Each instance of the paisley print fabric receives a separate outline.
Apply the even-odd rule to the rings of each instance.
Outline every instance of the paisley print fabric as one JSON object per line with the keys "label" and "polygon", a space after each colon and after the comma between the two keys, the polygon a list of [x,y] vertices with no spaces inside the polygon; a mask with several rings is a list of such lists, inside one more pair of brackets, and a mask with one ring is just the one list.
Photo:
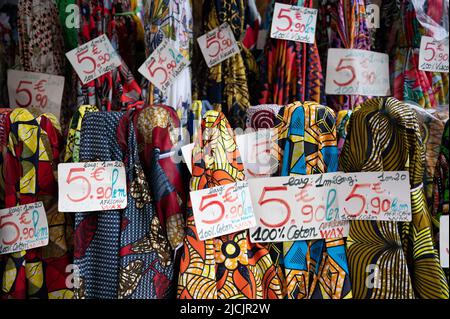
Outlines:
{"label": "paisley print fabric", "polygon": [[[316,174],[337,171],[338,164],[337,149],[336,122],[334,112],[330,109],[313,102],[306,102],[303,104],[297,103],[287,106],[284,110],[285,114],[283,124],[278,124],[280,144],[284,151],[283,156],[281,176]],[[337,299],[352,298],[352,293],[346,255],[344,238],[330,240],[300,241],[283,243],[283,262],[287,286],[287,297],[291,299]]]}
{"label": "paisley print fabric", "polygon": [[[277,271],[265,246],[251,243],[248,235],[248,231],[244,231],[201,242],[198,238],[191,206],[189,210],[178,284],[178,298],[183,299],[278,299],[284,297],[282,274]],[[229,122],[222,113],[215,111],[209,111],[204,116],[200,132],[193,151],[193,173],[191,181],[191,191],[214,187],[245,180],[244,170]]]}
{"label": "paisley print fabric", "polygon": [[49,229],[49,242],[48,246],[15,253],[3,256],[0,268],[1,298],[8,299],[72,299],[73,291],[66,287],[66,268],[71,262],[70,256],[72,228],[70,222],[64,214],[60,214],[57,209],[57,200],[55,196],[57,192],[56,169],[61,151],[62,142],[59,124],[56,118],[50,114],[40,114],[36,111],[32,112],[26,109],[15,109],[4,120],[8,141],[6,147],[2,152],[3,156],[2,174],[5,184],[5,206],[8,208],[43,201],[46,210]]}
{"label": "paisley print fabric", "polygon": [[[346,172],[383,171],[410,171],[410,177],[413,221],[409,223],[355,221],[351,222],[350,233],[347,243],[350,273],[355,298],[393,299],[418,298],[448,298],[449,292],[444,273],[440,265],[437,251],[434,246],[432,231],[431,216],[427,206],[422,183],[423,179],[425,152],[422,142],[419,123],[415,114],[409,107],[393,98],[381,99],[368,100],[352,114],[348,129],[348,135],[340,159],[341,169]],[[379,289],[370,289],[366,284],[367,270],[370,265],[376,265],[379,273]]]}

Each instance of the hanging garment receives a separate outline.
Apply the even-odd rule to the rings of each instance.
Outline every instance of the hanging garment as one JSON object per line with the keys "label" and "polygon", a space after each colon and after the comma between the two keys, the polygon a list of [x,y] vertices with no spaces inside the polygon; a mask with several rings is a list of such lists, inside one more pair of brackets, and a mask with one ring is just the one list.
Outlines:
{"label": "hanging garment", "polygon": [[[336,126],[336,121],[334,113],[331,109],[313,102],[307,102],[303,104],[297,102],[286,107],[283,123],[278,124],[280,145],[284,151],[282,157],[282,176],[317,174],[337,171],[338,164]],[[335,239],[288,242],[283,243],[283,264],[285,268],[285,274],[287,285],[287,296],[291,299],[338,299],[351,298],[352,294],[345,248],[345,242],[343,238]]]}
{"label": "hanging garment", "polygon": [[[433,222],[435,226],[435,239],[438,248],[440,243],[440,220],[443,215],[448,215],[450,203],[449,196],[450,191],[449,180],[449,165],[450,161],[449,142],[449,121],[447,121],[442,139],[442,142],[440,148],[440,152],[436,166],[434,180]],[[449,268],[443,270],[445,270],[448,282],[449,280]]]}
{"label": "hanging garment", "polygon": [[[434,246],[432,231],[431,216],[428,209],[422,184],[425,158],[420,129],[416,115],[409,107],[393,98],[368,100],[351,116],[348,131],[348,135],[340,159],[340,166],[344,172],[409,171],[410,175],[412,206],[412,223],[401,223],[370,221],[352,221],[347,246],[352,286],[355,298],[366,299],[448,298],[449,294],[447,282],[439,262],[437,251]],[[369,287],[366,283],[367,275],[374,266],[378,274],[375,287]]]}
{"label": "hanging garment", "polygon": [[134,111],[132,120],[136,131],[138,144],[140,146],[138,151],[147,180],[152,181],[150,185],[157,215],[162,224],[163,229],[167,232],[167,236],[173,251],[183,243],[187,200],[186,188],[187,186],[184,180],[185,169],[182,161],[174,161],[173,152],[178,152],[182,134],[180,130],[180,121],[177,114],[173,108],[163,105],[156,105],[154,106],[146,106],[138,108]]}
{"label": "hanging garment", "polygon": [[430,109],[426,110],[419,106],[411,103],[405,103],[414,110],[418,119],[421,131],[422,142],[425,149],[425,160],[424,165],[425,167],[423,181],[425,194],[429,208],[433,207],[433,184],[436,165],[439,155],[441,143],[446,121],[449,119],[449,113],[448,108]]}
{"label": "hanging garment", "polygon": [[269,129],[275,127],[275,119],[280,110],[283,106],[275,105],[259,105],[257,106],[251,106],[247,111],[247,128],[260,129]]}
{"label": "hanging garment", "polygon": [[[78,80],[78,106],[85,105],[96,105],[102,111],[115,111],[126,110],[142,103],[141,95],[142,91],[124,60],[122,60],[122,65],[108,73],[84,85]],[[97,1],[78,0],[81,14],[81,23],[79,37],[80,45],[86,43],[103,34],[106,34],[110,40],[113,47],[120,52],[119,44],[120,40],[129,35],[123,31],[120,36],[116,27],[121,24],[119,22],[126,18],[133,24],[133,18],[115,14],[120,12],[129,11],[129,1],[107,0]]]}
{"label": "hanging garment", "polygon": [[[370,33],[368,29],[367,20],[366,8],[364,0],[339,0],[335,1],[327,1],[327,5],[322,5],[320,9],[319,20],[318,24],[323,26],[322,28],[318,27],[318,41],[320,49],[320,55],[322,63],[322,67],[326,70],[328,55],[328,49],[333,48],[354,49],[371,50]],[[356,96],[345,96],[329,95],[327,98],[327,105],[337,112],[341,110],[352,109],[366,100],[368,97]]]}
{"label": "hanging garment", "polygon": [[196,99],[207,100],[213,105],[215,110],[221,111],[225,114],[233,128],[245,128],[245,122],[246,111],[250,106],[249,79],[252,78],[257,71],[258,67],[250,51],[244,47],[240,41],[242,35],[245,29],[245,12],[248,1],[240,0],[215,0],[211,1],[204,1],[203,8],[203,13],[204,27],[203,34],[209,32],[224,23],[229,23],[242,54],[237,54],[223,62],[211,68],[206,68],[206,64],[203,59],[197,72],[202,76],[197,81],[197,89]]}
{"label": "hanging garment", "polygon": [[207,111],[213,110],[213,106],[206,100],[202,101],[197,100],[193,102],[191,109],[189,113],[188,131],[190,135],[190,141],[194,143],[197,139],[198,130],[201,128],[201,122],[203,117]]}
{"label": "hanging garment", "polygon": [[[4,109],[0,108],[0,209],[4,209],[5,201],[5,183],[4,168],[3,168],[7,150],[9,131],[9,127],[6,126],[9,120],[9,114],[13,109]],[[1,260],[0,263],[1,265]]]}
{"label": "hanging garment", "polygon": [[[178,284],[178,299],[279,299],[284,297],[282,276],[272,262],[270,254],[264,245],[250,243],[248,231],[244,231],[204,241],[198,239],[191,203],[188,210],[188,217]],[[191,182],[191,191],[205,189],[245,180],[244,170],[229,122],[221,112],[208,111],[203,119],[201,130],[195,145],[192,158],[193,172]]]}
{"label": "hanging garment", "polygon": [[64,162],[69,163],[76,163],[80,161],[79,158],[80,142],[82,122],[85,115],[90,112],[98,112],[98,107],[89,105],[83,105],[85,106],[80,106],[73,116],[69,126],[69,130],[66,141],[66,148],[64,156]]}
{"label": "hanging garment", "polygon": [[80,269],[80,286],[76,290],[76,298],[125,299],[163,299],[171,295],[173,271],[169,244],[162,229],[160,222],[155,213],[147,182],[137,154],[137,141],[133,123],[128,121],[124,113],[110,112],[87,113],[82,123],[80,146],[80,161],[123,161],[126,167],[128,190],[128,205],[126,210],[91,213],[77,213],[75,235],[75,263]]}
{"label": "hanging garment", "polygon": [[[260,104],[271,104],[269,103],[284,105],[298,101],[303,101],[307,100],[319,102],[324,99],[324,78],[322,72],[322,67],[316,43],[312,44],[274,39],[269,38],[267,42],[265,52],[265,59],[261,66],[263,86],[259,100]],[[282,1],[275,1],[278,3],[297,5],[298,0],[284,0]],[[305,1],[305,7],[312,7],[312,1]],[[269,10],[272,11],[276,2],[273,0]]]}
{"label": "hanging garment", "polygon": [[338,112],[337,125],[338,145],[338,154],[340,155],[348,133],[348,125],[352,112],[351,110],[343,110]]}
{"label": "hanging garment", "polygon": [[[162,42],[166,38],[171,39],[176,49],[185,57],[187,61],[191,61],[192,54],[191,50],[193,42],[193,18],[190,0],[169,1],[165,0],[158,0],[154,1],[147,1],[145,5],[145,15],[144,19],[146,51],[147,57],[151,55]],[[174,82],[172,86],[164,93],[147,81],[143,87],[148,87],[147,101],[150,105],[159,104],[164,104],[173,107],[177,112],[181,122],[181,127],[186,127],[188,123],[189,111],[192,105],[191,74],[191,68],[187,67],[181,73]]]}
{"label": "hanging garment", "polygon": [[[413,101],[425,108],[435,108],[449,103],[449,78],[447,73],[426,72],[419,70],[419,50],[422,36],[427,35],[427,31],[422,27],[417,19],[415,10],[411,0],[403,0],[399,5],[396,23],[391,31],[397,35],[392,46],[391,55],[394,56],[393,61],[393,69],[391,73],[391,82],[394,88],[393,94],[398,100]],[[444,1],[425,1],[428,13],[432,15],[438,14],[442,14]],[[448,20],[447,22],[447,31],[448,29]]]}
{"label": "hanging garment", "polygon": [[62,144],[60,129],[57,119],[52,114],[39,114],[36,110],[32,111],[25,109],[15,109],[4,119],[4,123],[8,137],[7,148],[3,158],[3,176],[5,180],[5,206],[8,208],[42,201],[45,207],[49,229],[49,245],[4,256],[0,276],[1,289],[0,297],[6,299],[24,299],[28,298],[39,299],[72,299],[73,291],[66,286],[67,266],[72,263],[69,255],[72,239],[72,230],[69,221],[64,214],[59,213],[57,207],[57,190],[56,171]]}

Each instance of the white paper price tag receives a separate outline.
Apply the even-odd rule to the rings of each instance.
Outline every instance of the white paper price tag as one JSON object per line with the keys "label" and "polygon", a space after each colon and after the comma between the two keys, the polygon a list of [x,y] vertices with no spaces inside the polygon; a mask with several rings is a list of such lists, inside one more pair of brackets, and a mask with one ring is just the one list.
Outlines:
{"label": "white paper price tag", "polygon": [[197,39],[201,50],[207,64],[209,68],[219,64],[224,61],[233,56],[240,53],[240,51],[233,33],[231,28],[226,22],[219,27],[202,36]]}
{"label": "white paper price tag", "polygon": [[144,76],[159,89],[164,92],[172,85],[175,80],[189,64],[189,63],[179,51],[175,48],[173,44],[169,39],[165,39],[151,55],[140,68],[139,72]]}
{"label": "white paper price tag", "polygon": [[324,239],[347,237],[349,232],[349,222],[339,220],[339,206],[336,185],[317,187],[320,174],[301,177],[278,177],[250,180],[249,184],[257,222],[257,227],[250,229],[251,241],[255,243],[262,242],[279,242],[303,240]]}
{"label": "white paper price tag", "polygon": [[212,188],[190,193],[195,222],[200,241],[210,239],[248,229],[256,225],[255,217],[253,211],[248,182],[240,182]]}
{"label": "white paper price tag", "polygon": [[271,38],[301,42],[313,44],[315,41],[315,35],[317,19],[317,9],[302,7],[279,3],[275,3],[274,13],[272,23],[271,34]]}
{"label": "white paper price tag", "polygon": [[59,195],[59,212],[87,212],[98,211],[119,210],[127,208],[127,188],[124,164],[121,162],[87,162],[81,163],[58,164],[58,171]]}
{"label": "white paper price tag", "polygon": [[36,203],[0,210],[0,255],[28,250],[39,247],[47,246],[49,242],[49,231],[46,213],[42,202],[38,202]]}
{"label": "white paper price tag", "polygon": [[440,220],[440,250],[441,266],[445,268],[449,268],[449,217],[447,214],[446,216],[442,216]]}
{"label": "white paper price tag", "polygon": [[370,51],[355,49],[329,49],[328,56],[326,84],[326,94],[333,95],[352,95],[375,96],[390,96],[389,60],[389,55]]}
{"label": "white paper price tag", "polygon": [[357,173],[334,177],[324,183],[340,182],[339,189],[340,206],[341,220],[369,220],[399,222],[411,222],[412,216],[409,172],[374,172],[372,173]]}
{"label": "white paper price tag", "polygon": [[432,37],[422,36],[421,40],[421,44],[419,58],[419,70],[433,72],[449,72],[449,44],[448,40],[440,42],[434,40]]}
{"label": "white paper price tag", "polygon": [[61,104],[63,94],[65,77],[40,73],[28,72],[13,70],[9,69],[7,73],[8,91],[10,99],[10,106],[13,108],[23,107],[21,108],[33,107],[41,109],[44,112],[54,114],[59,121],[60,116]]}
{"label": "white paper price tag", "polygon": [[93,40],[84,44],[73,50],[66,53],[66,55],[79,77],[83,84],[85,84],[109,72],[118,67],[122,64],[120,57],[113,47],[111,43],[106,35],[101,35]]}

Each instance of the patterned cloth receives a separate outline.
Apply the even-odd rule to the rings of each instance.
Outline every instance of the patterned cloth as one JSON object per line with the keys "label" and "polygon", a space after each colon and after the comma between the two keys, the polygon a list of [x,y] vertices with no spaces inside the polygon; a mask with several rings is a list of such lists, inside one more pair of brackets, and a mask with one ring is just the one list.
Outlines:
{"label": "patterned cloth", "polygon": [[167,235],[173,251],[183,243],[185,222],[185,217],[187,202],[186,184],[183,177],[185,170],[184,164],[180,160],[177,164],[172,157],[172,152],[180,151],[177,147],[181,139],[180,128],[180,121],[177,114],[173,108],[163,105],[136,108],[132,115],[132,118],[138,139],[139,149],[139,154],[147,179],[152,182],[150,186],[153,196],[157,215]]}
{"label": "patterned cloth", "polygon": [[[370,35],[367,24],[366,5],[364,0],[337,0],[339,1],[330,2],[325,6],[321,6],[318,25],[322,24],[322,28],[317,28],[319,33],[318,40],[321,50],[321,55],[322,67],[326,69],[329,48],[361,49],[370,51],[371,47]],[[334,96],[327,96],[327,105],[336,111],[352,109],[366,100],[368,97],[356,96]]]}
{"label": "patterned cloth", "polygon": [[250,106],[249,80],[258,69],[254,58],[248,49],[244,47],[240,41],[241,37],[245,30],[245,14],[247,3],[245,0],[214,0],[203,2],[203,10],[204,28],[201,32],[204,34],[218,27],[225,22],[229,24],[238,43],[241,53],[230,58],[220,64],[210,68],[206,68],[206,64],[203,59],[196,73],[202,76],[197,79],[196,90],[196,99],[207,100],[213,105],[215,110],[221,111],[225,114],[233,128],[241,127],[244,130],[246,122],[246,111]]}
{"label": "patterned cloth", "polygon": [[213,106],[207,101],[206,100],[202,101],[197,100],[193,102],[191,109],[189,113],[190,113],[188,125],[188,130],[191,138],[190,139],[191,142],[195,142],[197,139],[198,130],[200,129],[203,116],[205,115],[207,111],[213,110]]}
{"label": "patterned cloth", "polygon": [[[355,299],[375,299],[434,298],[449,298],[449,292],[444,273],[440,265],[437,251],[434,246],[430,213],[427,208],[423,184],[424,161],[425,157],[419,123],[415,114],[409,107],[393,98],[368,100],[352,114],[348,129],[348,135],[340,159],[341,169],[346,172],[399,171],[409,170],[410,176],[413,221],[409,223],[402,223],[367,221],[352,221],[347,244],[351,279]],[[378,289],[372,289],[366,285],[367,272],[373,264],[378,267]]]}
{"label": "patterned cloth", "polygon": [[[78,106],[85,105],[96,105],[102,111],[125,110],[141,103],[141,95],[142,91],[124,60],[121,66],[106,74],[84,85],[78,80]],[[81,24],[79,36],[79,43],[83,44],[103,34],[108,36],[114,48],[120,52],[119,44],[127,41],[128,32],[118,32],[117,27],[123,24],[123,19],[127,19],[130,25],[134,24],[132,17],[115,15],[117,13],[125,11],[129,11],[130,5],[129,0],[120,1],[116,0],[92,1],[82,0],[78,0],[78,4],[81,12]]]}
{"label": "patterned cloth", "polygon": [[[191,61],[192,54],[191,50],[193,42],[193,18],[190,0],[181,0],[175,1],[159,0],[145,2],[145,15],[144,19],[146,50],[147,56],[150,56],[162,42],[166,38],[172,39],[176,49],[178,49],[188,61]],[[160,92],[154,85],[146,81],[148,89],[147,101],[150,105],[157,104],[165,104],[174,108],[177,112],[181,122],[181,127],[186,127],[188,123],[189,112],[192,102],[191,79],[191,68],[187,67],[181,73],[174,82],[172,86],[164,93]]]}
{"label": "patterned cloth", "polygon": [[127,299],[162,299],[170,296],[173,273],[169,244],[162,230],[159,220],[155,214],[148,186],[137,153],[137,141],[134,126],[123,113],[88,113],[82,123],[80,155],[80,161],[124,161],[126,167],[128,190],[128,205],[125,210],[94,213],[76,213],[75,248],[75,264],[80,268],[80,286],[76,291],[76,298]]}
{"label": "patterned cloth", "polygon": [[66,285],[66,268],[71,262],[68,252],[70,248],[71,238],[71,226],[64,214],[60,214],[57,209],[57,192],[56,169],[62,147],[60,129],[58,122],[52,114],[38,114],[36,110],[32,112],[26,109],[14,109],[3,123],[8,137],[7,150],[3,150],[4,160],[2,174],[5,180],[5,206],[8,208],[43,201],[46,210],[49,228],[49,246],[14,253],[3,257],[0,267],[0,297],[6,299],[24,299],[28,298],[39,299],[72,299],[73,293]]}
{"label": "patterned cloth", "polygon": [[[313,102],[306,102],[303,105],[297,102],[284,108],[284,121],[277,125],[280,147],[284,150],[283,155],[281,176],[316,174],[337,171],[338,164],[337,149],[336,124],[334,112],[330,109]],[[287,285],[287,297],[291,299],[336,299],[351,298],[352,296],[344,239],[340,239],[288,242],[283,243],[283,261]],[[333,276],[328,275],[333,272]]]}
{"label": "patterned cloth", "polygon": [[[271,257],[265,246],[251,243],[248,234],[248,230],[204,241],[199,241],[191,206],[189,204],[188,218],[178,285],[178,299],[276,299],[283,298],[282,275],[273,264]],[[215,111],[210,111],[205,114],[200,132],[193,151],[193,173],[191,181],[191,191],[205,189],[245,180],[244,170],[229,122],[222,113]]]}
{"label": "patterned cloth", "polygon": [[[442,142],[440,148],[440,152],[436,166],[434,180],[434,190],[433,213],[433,222],[435,226],[435,239],[438,247],[439,247],[440,237],[440,220],[441,216],[449,214],[450,199],[449,172],[450,155],[449,148],[449,121],[447,121],[442,139]],[[449,271],[448,267],[445,271],[447,276],[447,280],[449,280]]]}
{"label": "patterned cloth", "polygon": [[[319,102],[324,98],[324,78],[322,72],[322,67],[317,46],[316,44],[309,44],[297,42],[273,39],[268,39],[265,51],[265,60],[261,66],[262,80],[264,84],[259,102],[263,104],[271,103],[285,105],[298,101],[303,101],[307,100]],[[297,5],[298,0],[284,0],[276,2]],[[305,7],[312,7],[312,1],[305,1]],[[268,10],[272,12],[276,1],[272,1],[272,5]]]}
{"label": "patterned cloth", "polygon": [[90,112],[98,112],[98,108],[95,106],[86,105],[84,106],[80,106],[73,116],[70,123],[69,127],[69,131],[67,137],[65,154],[64,155],[64,162],[68,163],[72,162],[76,163],[80,161],[79,158],[80,142],[82,122],[85,115]]}
{"label": "patterned cloth", "polygon": [[449,113],[448,109],[430,109],[426,110],[419,106],[407,103],[415,112],[419,121],[420,128],[421,130],[422,142],[425,148],[425,161],[424,163],[425,167],[423,180],[425,193],[428,204],[430,208],[433,207],[433,188],[436,166],[439,156],[442,138],[444,132],[445,124],[449,118]]}
{"label": "patterned cloth", "polygon": [[352,112],[351,110],[343,110],[338,112],[337,125],[338,145],[338,151],[339,155],[341,154],[343,146],[347,137],[348,131],[348,126],[349,122]]}
{"label": "patterned cloth", "polygon": [[275,105],[259,105],[250,107],[247,111],[247,128],[260,129],[267,129],[275,127],[275,119],[280,110],[283,106]]}

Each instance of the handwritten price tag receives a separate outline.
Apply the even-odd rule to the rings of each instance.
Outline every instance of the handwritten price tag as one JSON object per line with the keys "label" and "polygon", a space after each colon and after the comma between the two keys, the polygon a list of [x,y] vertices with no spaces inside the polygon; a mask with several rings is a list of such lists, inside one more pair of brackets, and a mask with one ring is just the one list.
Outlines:
{"label": "handwritten price tag", "polygon": [[375,172],[373,173],[362,173],[354,174],[353,178],[351,174],[346,176],[338,176],[328,181],[330,183],[342,181],[339,187],[339,192],[341,215],[341,220],[370,220],[400,222],[410,222],[412,219],[412,214],[409,175],[409,172]]}
{"label": "handwritten price tag", "polygon": [[122,64],[121,60],[118,54],[112,46],[107,36],[105,35],[101,35],[93,40],[65,54],[66,55],[82,82],[84,84],[85,84],[109,72],[118,67]]}
{"label": "handwritten price tag", "polygon": [[240,182],[190,193],[191,197],[192,205],[196,226],[200,240],[210,239],[248,229],[256,225],[255,217],[253,211],[248,182]]}
{"label": "handwritten price tag", "polygon": [[14,70],[8,70],[7,74],[8,90],[11,107],[16,108],[36,107],[47,113],[53,113],[59,120],[65,79],[64,77],[40,73],[27,72]]}
{"label": "handwritten price tag", "polygon": [[432,37],[422,36],[421,40],[421,44],[419,58],[419,70],[433,72],[449,72],[449,47],[448,38],[446,42],[441,42],[435,41]]}
{"label": "handwritten price tag", "polygon": [[370,51],[355,49],[329,49],[328,56],[326,86],[326,94],[333,95],[352,95],[375,96],[390,96],[389,57],[387,54],[378,53]]}
{"label": "handwritten price tag", "polygon": [[31,204],[0,210],[0,254],[6,254],[28,250],[39,247],[47,246],[49,242],[49,229],[45,209],[42,202],[39,202]]}
{"label": "handwritten price tag", "polygon": [[440,222],[440,250],[441,266],[445,268],[449,268],[449,217],[447,214],[446,216],[442,216]]}
{"label": "handwritten price tag", "polygon": [[207,64],[209,68],[219,64],[224,61],[233,56],[240,53],[240,51],[233,33],[231,28],[226,22],[219,27],[202,36],[197,39],[201,50]]}
{"label": "handwritten price tag", "polygon": [[250,229],[251,241],[255,243],[262,242],[279,242],[347,237],[349,230],[349,222],[339,220],[339,207],[337,190],[335,186],[319,185],[318,179],[323,175],[311,175],[302,177],[276,177],[249,181],[252,199],[257,222],[257,227]]}
{"label": "handwritten price tag", "polygon": [[164,92],[172,85],[174,81],[188,65],[189,63],[184,57],[173,45],[169,39],[165,39],[139,69],[139,72],[144,76],[159,89]]}
{"label": "handwritten price tag", "polygon": [[127,191],[126,178],[124,164],[121,162],[88,162],[84,163],[58,164],[58,171],[59,193],[59,212],[85,212],[98,211],[119,210],[127,208]]}
{"label": "handwritten price tag", "polygon": [[314,44],[315,40],[315,35],[317,19],[317,9],[296,6],[278,3],[275,3],[271,32],[271,38],[301,42]]}

